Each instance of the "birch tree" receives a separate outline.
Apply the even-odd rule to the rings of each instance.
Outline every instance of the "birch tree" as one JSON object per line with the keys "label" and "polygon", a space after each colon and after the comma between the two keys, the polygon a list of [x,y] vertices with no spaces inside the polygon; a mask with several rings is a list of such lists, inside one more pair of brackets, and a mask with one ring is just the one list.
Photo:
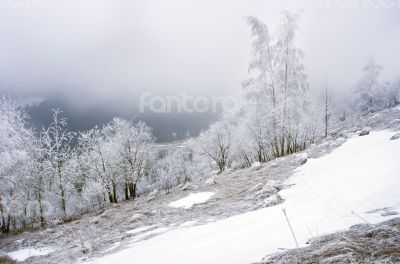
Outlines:
{"label": "birch tree", "polygon": [[259,160],[264,162],[269,153],[274,157],[278,157],[303,149],[308,135],[304,134],[307,124],[308,99],[307,95],[308,85],[304,67],[301,62],[304,55],[302,51],[295,45],[298,17],[285,11],[281,16],[281,22],[275,38],[270,35],[268,27],[255,17],[249,17],[248,21],[253,39],[252,46],[252,58],[249,64],[249,71],[250,77],[243,82],[243,87],[245,91],[245,97],[249,104],[249,117],[253,119],[252,124],[253,134],[258,146]]}
{"label": "birch tree", "polygon": [[324,137],[327,138],[328,134],[329,123],[331,116],[331,106],[333,99],[333,95],[329,88],[328,87],[328,82],[326,82],[324,86],[323,102],[324,114]]}
{"label": "birch tree", "polygon": [[216,163],[220,172],[224,171],[226,167],[230,166],[231,160],[232,132],[232,128],[228,121],[224,120],[221,120],[212,125],[209,129],[201,134],[198,139],[201,151],[204,154],[210,159]]}
{"label": "birch tree", "polygon": [[52,121],[48,128],[43,128],[41,132],[42,143],[46,152],[45,155],[48,158],[52,168],[52,173],[51,186],[56,190],[63,218],[67,217],[66,198],[66,191],[68,180],[65,174],[65,166],[70,156],[71,150],[71,142],[74,138],[75,134],[71,132],[68,132],[66,128],[67,124],[66,118],[61,116],[62,112],[60,109],[52,109]]}
{"label": "birch tree", "polygon": [[139,122],[135,124],[131,121],[115,118],[111,124],[111,128],[115,134],[115,140],[118,147],[118,164],[121,168],[125,178],[124,189],[125,199],[127,200],[136,198],[137,193],[137,184],[143,174],[144,164],[149,153],[150,144],[153,144],[152,129],[143,122]]}

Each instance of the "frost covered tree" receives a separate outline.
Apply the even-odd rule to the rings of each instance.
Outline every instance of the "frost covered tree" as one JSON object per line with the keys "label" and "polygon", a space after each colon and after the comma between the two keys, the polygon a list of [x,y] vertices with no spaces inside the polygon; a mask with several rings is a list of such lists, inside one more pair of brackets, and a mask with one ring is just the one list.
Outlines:
{"label": "frost covered tree", "polygon": [[303,52],[295,45],[298,16],[285,11],[281,15],[282,19],[276,36],[272,37],[267,26],[255,17],[249,17],[248,21],[253,39],[252,46],[252,58],[249,65],[249,71],[250,77],[243,82],[243,86],[248,103],[249,118],[252,119],[251,126],[258,148],[259,160],[264,162],[268,155],[279,157],[303,149],[309,136],[306,132],[309,124],[307,124],[308,99],[307,95],[308,85],[302,62]]}
{"label": "frost covered tree", "polygon": [[95,128],[85,132],[81,132],[78,138],[77,154],[75,160],[76,171],[75,175],[81,175],[75,181],[75,187],[84,197],[89,202],[96,203],[102,208],[106,202],[117,203],[120,199],[119,197],[124,196],[126,200],[132,199],[137,196],[137,185],[144,175],[146,168],[146,163],[151,153],[151,147],[154,141],[151,128],[142,122],[134,123],[130,121],[118,118],[114,118],[110,123],[106,125],[101,129]]}
{"label": "frost covered tree", "polygon": [[39,219],[42,227],[45,225],[48,211],[50,203],[49,202],[48,192],[49,186],[51,182],[52,173],[51,164],[45,148],[46,147],[43,143],[42,133],[39,133],[39,137],[35,140],[35,151],[33,152],[33,156],[34,162],[32,168],[32,173],[31,186],[35,201],[37,205]]}
{"label": "frost covered tree", "polygon": [[400,86],[399,82],[381,81],[381,76],[383,71],[383,67],[375,62],[374,58],[370,58],[366,66],[362,69],[363,75],[359,80],[354,90],[356,97],[354,101],[354,105],[357,111],[362,114],[366,114],[380,110],[398,105],[400,102]]}
{"label": "frost covered tree", "polygon": [[232,127],[229,120],[223,119],[210,126],[210,128],[204,132],[200,134],[198,139],[198,143],[200,147],[200,151],[204,154],[210,159],[215,162],[220,172],[224,171],[226,167],[230,166],[231,160],[232,132]]}
{"label": "frost covered tree", "polygon": [[50,186],[57,194],[55,195],[59,201],[62,215],[65,219],[67,215],[66,199],[66,194],[69,183],[67,175],[66,166],[71,154],[71,143],[74,138],[75,134],[66,130],[67,125],[66,118],[61,116],[62,112],[60,109],[52,109],[52,121],[48,128],[43,128],[41,132],[42,145],[45,152],[45,157],[49,160],[47,160],[51,166],[51,173]]}
{"label": "frost covered tree", "polygon": [[328,132],[329,124],[331,117],[331,107],[333,99],[333,95],[328,86],[328,85],[327,81],[324,86],[323,102],[324,118],[324,135],[325,139],[328,135]]}
{"label": "frost covered tree", "polygon": [[374,58],[370,58],[366,66],[362,69],[363,75],[358,82],[355,90],[357,97],[355,101],[356,106],[359,111],[364,114],[368,113],[373,112],[382,108],[383,94],[383,89],[382,85],[380,81],[380,76],[382,72],[383,67],[375,62]]}
{"label": "frost covered tree", "polygon": [[232,134],[232,157],[233,161],[238,162],[241,167],[250,167],[255,160],[260,161],[265,161],[267,157],[263,156],[264,152],[261,146],[257,145],[257,141],[254,136],[253,131],[247,122],[248,120],[247,118],[242,116],[238,116],[236,124]]}
{"label": "frost covered tree", "polygon": [[[62,111],[58,109],[52,110],[52,121],[48,127],[44,127],[36,134],[29,126],[26,115],[13,104],[3,99],[0,103],[0,224],[0,232],[7,232],[12,229],[38,224],[43,226],[47,223],[62,220],[98,209],[103,210],[106,203],[117,203],[124,195],[127,200],[134,198],[138,195],[137,186],[150,169],[148,163],[153,157],[152,145],[154,141],[152,134],[152,129],[142,122],[135,123],[117,118],[100,129],[96,128],[77,134],[68,131],[66,119],[62,115]],[[174,184],[179,184],[190,179],[191,171],[190,161],[182,154],[175,153],[163,162],[169,166],[164,166],[173,177]]]}
{"label": "frost covered tree", "polygon": [[113,136],[118,150],[117,156],[118,164],[120,167],[124,176],[124,191],[125,199],[127,200],[135,198],[137,194],[137,184],[143,175],[143,171],[148,154],[150,146],[153,142],[152,129],[143,122],[139,122],[135,124],[131,121],[116,118],[111,122],[110,127],[114,134]]}
{"label": "frost covered tree", "polygon": [[93,169],[95,173],[97,181],[101,184],[102,188],[102,192],[103,200],[106,201],[106,197],[110,203],[118,203],[118,185],[121,180],[121,176],[119,168],[116,164],[115,160],[116,160],[118,151],[118,147],[113,139],[113,134],[108,124],[102,129],[96,129],[92,132],[93,150],[91,153],[92,155]]}
{"label": "frost covered tree", "polygon": [[384,105],[389,108],[397,105],[400,104],[400,83],[396,83],[386,82],[387,83],[383,84],[384,97]]}
{"label": "frost covered tree", "polygon": [[16,227],[25,225],[25,220],[29,213],[27,208],[31,194],[28,190],[31,173],[30,171],[32,163],[31,154],[33,147],[33,134],[31,130],[26,127],[26,116],[20,112],[12,102],[3,98],[0,104],[0,188],[0,232],[8,232],[11,227]]}
{"label": "frost covered tree", "polygon": [[163,158],[159,160],[155,166],[156,171],[158,179],[157,181],[160,189],[164,190],[167,195],[169,193],[170,189],[178,185],[183,184],[191,180],[195,172],[192,159],[190,153],[180,150],[175,150],[167,153]]}
{"label": "frost covered tree", "polygon": [[[98,206],[101,211],[108,200],[106,199],[108,192],[105,191],[110,189],[109,185],[106,185],[107,181],[102,169],[98,169],[99,164],[101,164],[99,153],[103,155],[101,145],[103,142],[103,138],[102,131],[96,127],[93,129],[79,133],[76,149],[74,157],[75,161],[74,165],[75,172],[72,176],[75,189],[78,194],[79,203],[82,204],[84,201],[86,206],[90,206],[92,208]],[[111,198],[110,203],[113,199],[111,194]]]}

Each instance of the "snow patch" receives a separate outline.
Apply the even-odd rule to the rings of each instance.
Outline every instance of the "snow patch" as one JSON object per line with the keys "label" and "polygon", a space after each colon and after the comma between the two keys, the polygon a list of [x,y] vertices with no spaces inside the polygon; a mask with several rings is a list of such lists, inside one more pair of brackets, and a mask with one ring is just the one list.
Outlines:
{"label": "snow patch", "polygon": [[145,226],[131,230],[130,230],[125,233],[133,235],[138,233],[143,232],[155,227],[155,225],[150,225],[152,226]]}
{"label": "snow patch", "polygon": [[261,169],[262,165],[261,162],[254,162],[251,166],[250,170],[253,171],[255,171]]}
{"label": "snow patch", "polygon": [[214,178],[210,178],[206,180],[205,183],[207,185],[215,185],[215,181]]}
{"label": "snow patch", "polygon": [[187,221],[180,225],[180,227],[190,227],[195,225],[198,221],[199,220],[194,220],[190,221]]}
{"label": "snow patch", "polygon": [[49,248],[23,248],[25,249],[21,249],[7,253],[8,256],[13,259],[19,262],[25,261],[31,257],[38,256],[44,256],[49,254],[54,251],[53,249]]}
{"label": "snow patch", "polygon": [[184,198],[181,199],[176,201],[169,204],[170,207],[181,208],[183,208],[188,209],[197,204],[202,204],[207,202],[215,193],[211,192],[202,192],[200,193],[193,193]]}

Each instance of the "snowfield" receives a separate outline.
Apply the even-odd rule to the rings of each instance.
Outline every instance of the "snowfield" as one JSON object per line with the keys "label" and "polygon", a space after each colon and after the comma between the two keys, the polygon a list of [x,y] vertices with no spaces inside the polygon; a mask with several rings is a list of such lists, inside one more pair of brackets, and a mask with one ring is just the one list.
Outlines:
{"label": "snowfield", "polygon": [[213,192],[202,192],[200,193],[193,193],[186,197],[176,201],[169,204],[170,207],[181,208],[188,209],[197,204],[202,204],[207,202],[214,194]]}
{"label": "snowfield", "polygon": [[[279,205],[246,213],[203,225],[188,227],[178,227],[144,241],[140,241],[121,251],[92,260],[91,263],[101,264],[116,263],[175,263],[245,263],[258,262],[266,255],[284,249],[296,247],[295,243],[282,210],[285,209],[300,247],[305,245],[306,241],[311,237],[348,228],[352,225],[365,222],[376,223],[395,217],[400,210],[400,199],[398,193],[400,186],[400,167],[399,162],[400,140],[390,140],[394,133],[387,131],[378,131],[362,137],[355,136],[328,155],[317,159],[309,159],[286,183],[294,185],[278,193],[286,201]],[[170,206],[189,208],[200,200],[193,194],[185,198],[174,202]],[[206,202],[209,198],[203,193],[200,197]]]}

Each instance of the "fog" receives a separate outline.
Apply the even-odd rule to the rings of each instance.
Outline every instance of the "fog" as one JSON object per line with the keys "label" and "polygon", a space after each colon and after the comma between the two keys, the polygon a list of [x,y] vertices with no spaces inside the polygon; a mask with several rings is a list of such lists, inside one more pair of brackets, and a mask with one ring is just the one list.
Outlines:
{"label": "fog", "polygon": [[[300,28],[297,42],[306,54],[304,62],[313,94],[318,94],[326,78],[338,98],[348,97],[360,74],[361,69],[371,55],[386,68],[383,77],[389,80],[396,80],[399,72],[398,48],[400,44],[400,34],[398,27],[400,21],[399,4],[395,1],[336,1],[332,0],[322,1],[285,1],[259,0],[249,1],[141,0],[129,1],[125,0],[113,1],[94,0],[78,1],[50,0],[0,0],[0,33],[2,37],[0,44],[0,92],[16,98],[44,98],[69,110],[70,115],[85,116],[98,114],[105,116],[123,115],[129,116],[137,113],[140,96],[148,91],[153,95],[178,95],[184,93],[196,96],[238,96],[241,92],[241,81],[246,78],[250,51],[250,33],[244,17],[252,14],[262,20],[274,31],[279,21],[279,13],[285,9],[300,14]],[[203,116],[204,120],[212,120],[212,115]],[[156,123],[164,120],[165,116],[157,119]],[[206,126],[208,121],[204,121],[200,126]],[[192,123],[196,118],[189,118]]]}

